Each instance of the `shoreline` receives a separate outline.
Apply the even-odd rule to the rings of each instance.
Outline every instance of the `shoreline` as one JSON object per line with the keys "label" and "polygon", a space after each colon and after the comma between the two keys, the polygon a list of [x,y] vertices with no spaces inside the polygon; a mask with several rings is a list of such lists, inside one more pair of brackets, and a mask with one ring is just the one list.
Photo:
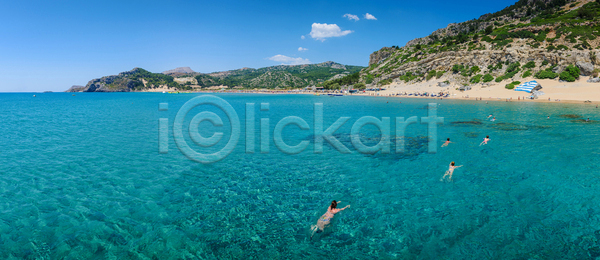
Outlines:
{"label": "shoreline", "polygon": [[[344,93],[343,96],[359,96],[401,98],[408,98],[440,100],[440,97],[397,95],[401,93],[436,93],[443,92],[451,96],[441,99],[458,100],[508,102],[558,103],[589,104],[600,105],[600,83],[586,82],[591,77],[581,76],[574,82],[561,82],[555,79],[535,79],[531,77],[520,79],[520,83],[535,80],[542,86],[541,91],[545,93],[537,99],[529,99],[530,93],[506,89],[504,85],[509,84],[513,80],[505,80],[501,82],[493,82],[472,84],[470,90],[459,92],[457,83],[444,87],[438,87],[437,83],[442,82],[444,78],[412,83],[396,82],[380,87],[386,89],[379,91],[369,91],[362,93]],[[255,90],[231,89],[227,88],[219,90],[175,91],[164,88],[131,92],[138,93],[161,93],[166,92],[189,93],[254,94],[307,95],[326,95],[330,93],[341,94],[333,91],[322,91],[324,92],[297,90],[269,90],[265,89]],[[45,92],[5,92],[9,93],[38,93],[42,94]],[[75,94],[75,92],[49,92],[53,93],[70,93]],[[130,92],[117,92],[121,94]]]}
{"label": "shoreline", "polygon": [[[445,98],[416,96],[407,96],[385,95],[380,92],[376,92],[372,92],[348,94],[342,94],[346,97],[359,96],[363,97],[384,98],[395,98],[418,99],[443,100],[455,100],[493,102],[516,102],[520,103],[525,102],[535,103],[582,104],[593,104],[600,105],[600,101],[594,100],[590,100],[590,102],[585,102],[588,100],[565,100],[561,99],[558,101],[541,98],[537,99],[514,99],[506,101],[506,98],[495,97],[481,97],[481,100],[475,100],[480,98],[478,97],[453,96]],[[279,92],[261,92],[257,91],[253,92],[235,91],[197,91],[193,92],[163,93],[166,94],[202,94],[200,93],[209,94],[248,94],[277,95],[313,95],[318,94],[321,96],[327,96],[328,93],[312,92],[301,92],[289,93],[281,91]],[[46,92],[48,93],[40,92],[0,92],[0,94],[41,94],[64,93],[70,93],[74,94],[89,93],[148,93],[163,94],[162,92],[154,91],[133,91],[131,92]],[[600,89],[600,83],[598,87]],[[524,92],[523,92],[525,94],[529,94]]]}
{"label": "shoreline", "polygon": [[[494,97],[481,97],[482,99],[477,101],[480,97],[464,97],[452,96],[447,98],[431,97],[398,95],[390,95],[390,93],[386,93],[371,91],[371,92],[348,94],[342,94],[349,97],[356,96],[379,98],[400,98],[419,99],[442,100],[455,100],[495,102],[521,102],[544,103],[553,103],[586,104],[600,104],[600,100],[590,100],[590,102],[585,102],[588,100],[565,100],[561,99],[558,101],[541,98],[537,99],[514,99],[506,101],[506,98]],[[218,94],[252,94],[275,95],[314,95],[318,94],[321,96],[327,96],[332,93],[310,92],[298,92],[278,91],[269,91],[265,92],[257,91],[252,92],[244,91],[198,91],[196,92],[164,93],[167,94],[187,94],[202,93],[211,94],[209,93]],[[138,93],[163,93],[159,92],[135,92]],[[600,92],[600,83],[594,83],[599,85],[598,86]],[[522,92],[523,94],[528,94],[530,93]],[[127,93],[126,91],[121,93]],[[525,96],[527,95],[520,95]]]}

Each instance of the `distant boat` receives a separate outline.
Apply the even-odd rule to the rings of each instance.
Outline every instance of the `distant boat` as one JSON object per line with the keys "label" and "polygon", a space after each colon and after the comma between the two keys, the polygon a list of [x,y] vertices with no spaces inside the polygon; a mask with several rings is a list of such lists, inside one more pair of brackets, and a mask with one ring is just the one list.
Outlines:
{"label": "distant boat", "polygon": [[343,94],[334,94],[334,96],[343,96]]}
{"label": "distant boat", "polygon": [[161,93],[165,94],[167,92],[164,91]]}

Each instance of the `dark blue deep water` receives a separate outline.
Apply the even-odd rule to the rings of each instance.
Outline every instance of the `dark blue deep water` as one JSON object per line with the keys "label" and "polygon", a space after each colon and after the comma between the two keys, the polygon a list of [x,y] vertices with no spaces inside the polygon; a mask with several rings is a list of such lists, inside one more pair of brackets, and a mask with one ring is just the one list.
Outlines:
{"label": "dark blue deep water", "polygon": [[[41,94],[0,94],[0,259],[322,259],[327,258],[360,259],[593,259],[600,256],[600,110],[591,105],[506,102],[489,102],[361,97],[340,97],[297,95],[219,95],[235,109],[240,121],[240,138],[232,152],[222,160],[208,165],[192,161],[180,151],[173,137],[173,123],[179,108],[196,94],[125,93],[45,93]],[[194,108],[185,118],[183,130],[185,142],[196,152],[218,151],[230,140],[231,124],[222,111],[205,104]],[[352,147],[350,128],[362,116],[391,117],[391,153],[362,154]],[[439,103],[438,116],[444,117],[444,123],[437,126],[437,153],[428,153],[427,125],[411,124],[405,134],[405,153],[395,153],[395,117],[426,117],[429,102]],[[314,153],[314,103],[323,103],[325,129],[341,117],[351,117],[333,136],[351,150],[349,154],[340,153],[325,141],[322,153]],[[187,124],[201,111],[211,111],[223,118],[223,127],[214,126],[207,121],[200,123],[200,135],[208,138],[215,132],[224,132],[224,137],[213,147],[199,147],[189,137]],[[305,119],[311,129],[303,130],[294,125],[285,126],[282,138],[290,146],[308,140],[308,147],[296,155],[279,151],[272,138],[276,123],[288,115]],[[310,228],[334,199],[352,207],[336,215],[329,227],[310,239]],[[255,103],[254,153],[246,153],[246,103]],[[368,146],[379,143],[380,135],[376,127],[367,124],[357,136]],[[159,118],[168,118],[168,153],[159,153]],[[261,153],[261,118],[269,119],[268,152]],[[454,171],[453,182],[439,182],[451,161],[464,166]],[[439,148],[448,136],[454,142],[447,147]],[[488,145],[478,146],[487,134],[491,140]],[[168,111],[159,111],[159,103],[168,103]],[[495,123],[485,119],[490,113],[497,117]],[[269,110],[261,111],[260,103],[269,103]],[[585,123],[580,119],[589,117],[594,121]]]}

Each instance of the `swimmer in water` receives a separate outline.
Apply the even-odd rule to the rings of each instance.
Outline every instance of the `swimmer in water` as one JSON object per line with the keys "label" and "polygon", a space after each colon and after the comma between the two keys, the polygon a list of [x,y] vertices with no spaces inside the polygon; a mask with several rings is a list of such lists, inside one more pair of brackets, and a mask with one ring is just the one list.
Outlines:
{"label": "swimmer in water", "polygon": [[490,118],[494,115],[490,114],[487,118],[489,119]]}
{"label": "swimmer in water", "polygon": [[330,206],[328,207],[327,212],[320,217],[316,225],[311,226],[312,234],[311,233],[311,238],[314,236],[315,232],[320,233],[324,230],[325,226],[330,224],[331,219],[333,218],[335,214],[346,209],[347,208],[351,205],[347,205],[346,207],[339,209],[336,208],[338,203],[342,201],[337,201],[333,200]]}
{"label": "swimmer in water", "polygon": [[496,120],[494,116],[490,121],[492,121],[492,122]]}
{"label": "swimmer in water", "polygon": [[452,143],[450,140],[450,138],[447,138],[447,140],[444,144],[443,143],[441,147],[445,147],[446,146],[450,143]]}
{"label": "swimmer in water", "polygon": [[480,147],[482,145],[486,145],[489,140],[490,142],[489,135],[487,135],[486,138],[485,137],[482,143],[480,143]]}
{"label": "swimmer in water", "polygon": [[446,176],[450,176],[448,177],[448,181],[452,181],[452,176],[454,169],[461,167],[463,166],[455,166],[455,162],[454,161],[449,165],[449,169],[448,169],[440,180],[440,181],[444,181]]}

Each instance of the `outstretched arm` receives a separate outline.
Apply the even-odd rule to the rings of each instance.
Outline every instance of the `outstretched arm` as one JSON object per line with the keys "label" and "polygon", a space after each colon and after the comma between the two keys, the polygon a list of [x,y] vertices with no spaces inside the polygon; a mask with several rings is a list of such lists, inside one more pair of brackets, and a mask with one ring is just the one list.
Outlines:
{"label": "outstretched arm", "polygon": [[351,206],[349,205],[346,206],[346,207],[338,209],[335,209],[331,212],[337,213],[344,210],[349,207]]}

